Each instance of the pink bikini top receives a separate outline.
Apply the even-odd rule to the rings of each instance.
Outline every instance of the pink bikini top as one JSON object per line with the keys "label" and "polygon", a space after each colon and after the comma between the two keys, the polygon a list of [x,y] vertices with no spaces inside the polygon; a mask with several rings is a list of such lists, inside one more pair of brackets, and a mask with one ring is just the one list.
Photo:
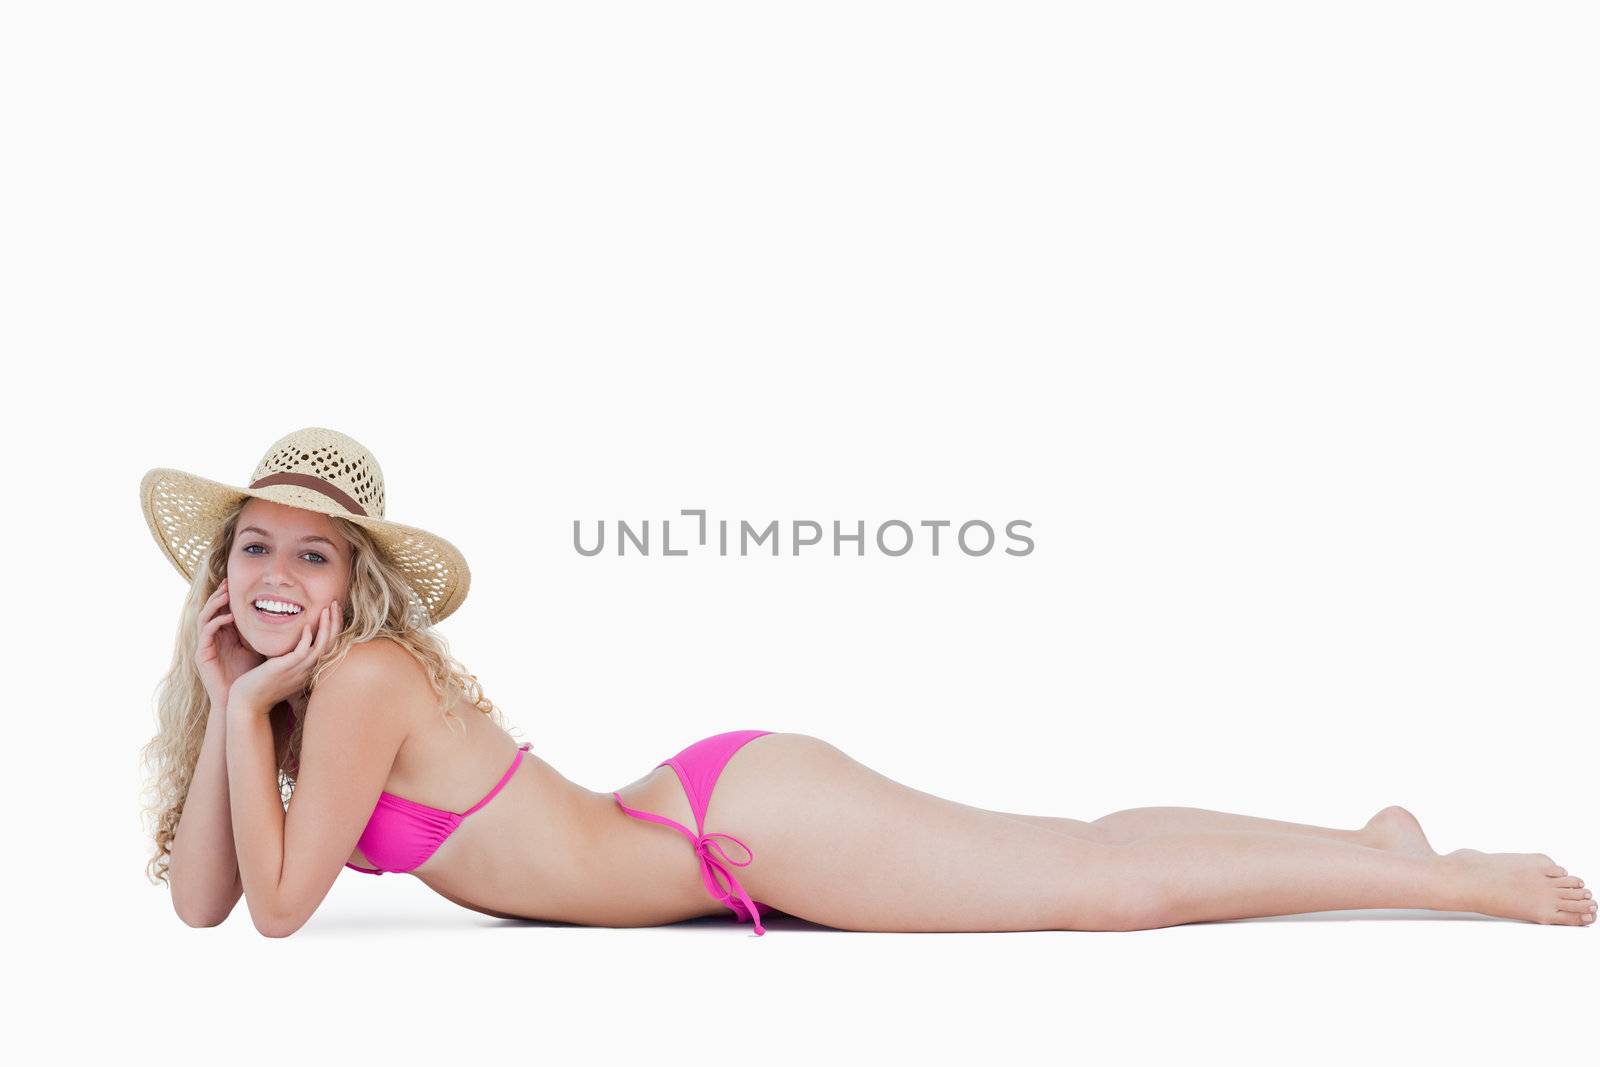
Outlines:
{"label": "pink bikini top", "polygon": [[459,814],[439,809],[400,797],[386,791],[381,793],[373,813],[358,842],[358,847],[363,856],[378,864],[378,869],[370,869],[347,862],[345,866],[361,872],[380,875],[386,871],[394,873],[409,872],[427,861],[464,820],[492,800],[510,780],[522,760],[523,752],[531,749],[531,742],[519,746],[511,766],[488,794],[466,811]]}

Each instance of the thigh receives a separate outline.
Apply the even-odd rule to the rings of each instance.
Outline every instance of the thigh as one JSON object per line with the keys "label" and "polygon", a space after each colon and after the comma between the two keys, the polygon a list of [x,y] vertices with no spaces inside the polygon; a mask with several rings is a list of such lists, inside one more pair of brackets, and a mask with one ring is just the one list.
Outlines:
{"label": "thigh", "polygon": [[734,869],[751,897],[789,914],[840,929],[901,931],[1122,929],[1155,906],[1147,880],[1130,877],[1122,847],[1068,835],[1025,820],[953,802],[900,784],[868,768],[830,744],[807,735],[777,733],[748,742],[727,764],[709,803],[706,830],[732,834],[747,843],[754,857],[748,866]]}
{"label": "thigh", "polygon": [[1068,818],[990,811],[989,813],[1005,818],[1016,820],[1081,839],[1108,844],[1124,843],[1122,838],[1113,832],[1107,827],[1093,823]]}

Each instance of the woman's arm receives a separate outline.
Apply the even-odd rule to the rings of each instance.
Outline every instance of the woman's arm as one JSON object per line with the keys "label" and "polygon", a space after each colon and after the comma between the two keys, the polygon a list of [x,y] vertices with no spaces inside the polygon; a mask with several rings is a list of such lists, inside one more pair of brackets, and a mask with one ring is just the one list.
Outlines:
{"label": "woman's arm", "polygon": [[[209,710],[205,738],[171,848],[168,873],[174,909],[186,924],[196,927],[217,926],[229,916],[243,894],[234,841],[226,761],[226,708],[215,705]],[[274,735],[280,762],[292,724],[282,722],[274,712]]]}
{"label": "woman's arm", "polygon": [[242,894],[238,871],[231,819],[225,749],[226,721],[225,707],[213,705],[208,713],[205,737],[171,847],[168,875],[174,909],[186,925],[204,927],[219,925],[231,912]]}
{"label": "woman's arm", "polygon": [[258,931],[268,937],[287,937],[304,925],[326,897],[370,821],[396,757],[407,736],[410,711],[406,701],[414,681],[415,661],[407,650],[385,639],[352,645],[340,663],[322,678],[308,700],[293,804],[287,815],[280,804],[269,728],[262,720],[262,707],[287,685],[298,685],[327,638],[320,638],[307,650],[271,660],[258,677],[247,675],[236,682],[228,700],[226,760],[234,834],[246,905]]}

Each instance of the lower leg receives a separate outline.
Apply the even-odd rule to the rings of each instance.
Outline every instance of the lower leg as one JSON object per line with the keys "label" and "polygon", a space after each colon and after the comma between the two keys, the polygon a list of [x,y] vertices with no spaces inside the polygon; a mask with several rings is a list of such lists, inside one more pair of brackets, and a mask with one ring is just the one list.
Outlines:
{"label": "lower leg", "polygon": [[1440,857],[1397,853],[1319,836],[1280,833],[1199,831],[1155,834],[1117,847],[1117,863],[1126,863],[1125,877],[1154,888],[1154,912],[1132,928],[1145,929],[1195,922],[1349,909],[1378,908],[1461,909],[1463,890],[1451,864]]}
{"label": "lower leg", "polygon": [[1365,845],[1372,843],[1366,829],[1352,830],[1325,827],[1187,807],[1144,807],[1110,813],[1088,825],[1101,827],[1117,842],[1126,843],[1157,834],[1193,832],[1245,832],[1295,834]]}
{"label": "lower leg", "polygon": [[1361,828],[1353,831],[1187,807],[1148,807],[1116,812],[1091,822],[1065,818],[990,811],[995,815],[1037,826],[1078,838],[1106,844],[1124,844],[1159,833],[1188,832],[1251,832],[1293,834],[1323,838],[1416,855],[1437,855],[1414,815],[1397,805],[1380,810]]}

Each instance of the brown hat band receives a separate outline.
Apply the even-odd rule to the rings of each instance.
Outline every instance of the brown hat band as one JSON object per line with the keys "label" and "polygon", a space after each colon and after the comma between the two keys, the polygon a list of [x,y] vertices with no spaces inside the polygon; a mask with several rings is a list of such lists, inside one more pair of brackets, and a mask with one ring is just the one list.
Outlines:
{"label": "brown hat band", "polygon": [[300,473],[280,472],[265,476],[251,483],[248,488],[253,489],[271,485],[286,484],[310,489],[328,497],[349,512],[367,517],[367,512],[357,501],[342,490],[330,483],[317,477]]}

